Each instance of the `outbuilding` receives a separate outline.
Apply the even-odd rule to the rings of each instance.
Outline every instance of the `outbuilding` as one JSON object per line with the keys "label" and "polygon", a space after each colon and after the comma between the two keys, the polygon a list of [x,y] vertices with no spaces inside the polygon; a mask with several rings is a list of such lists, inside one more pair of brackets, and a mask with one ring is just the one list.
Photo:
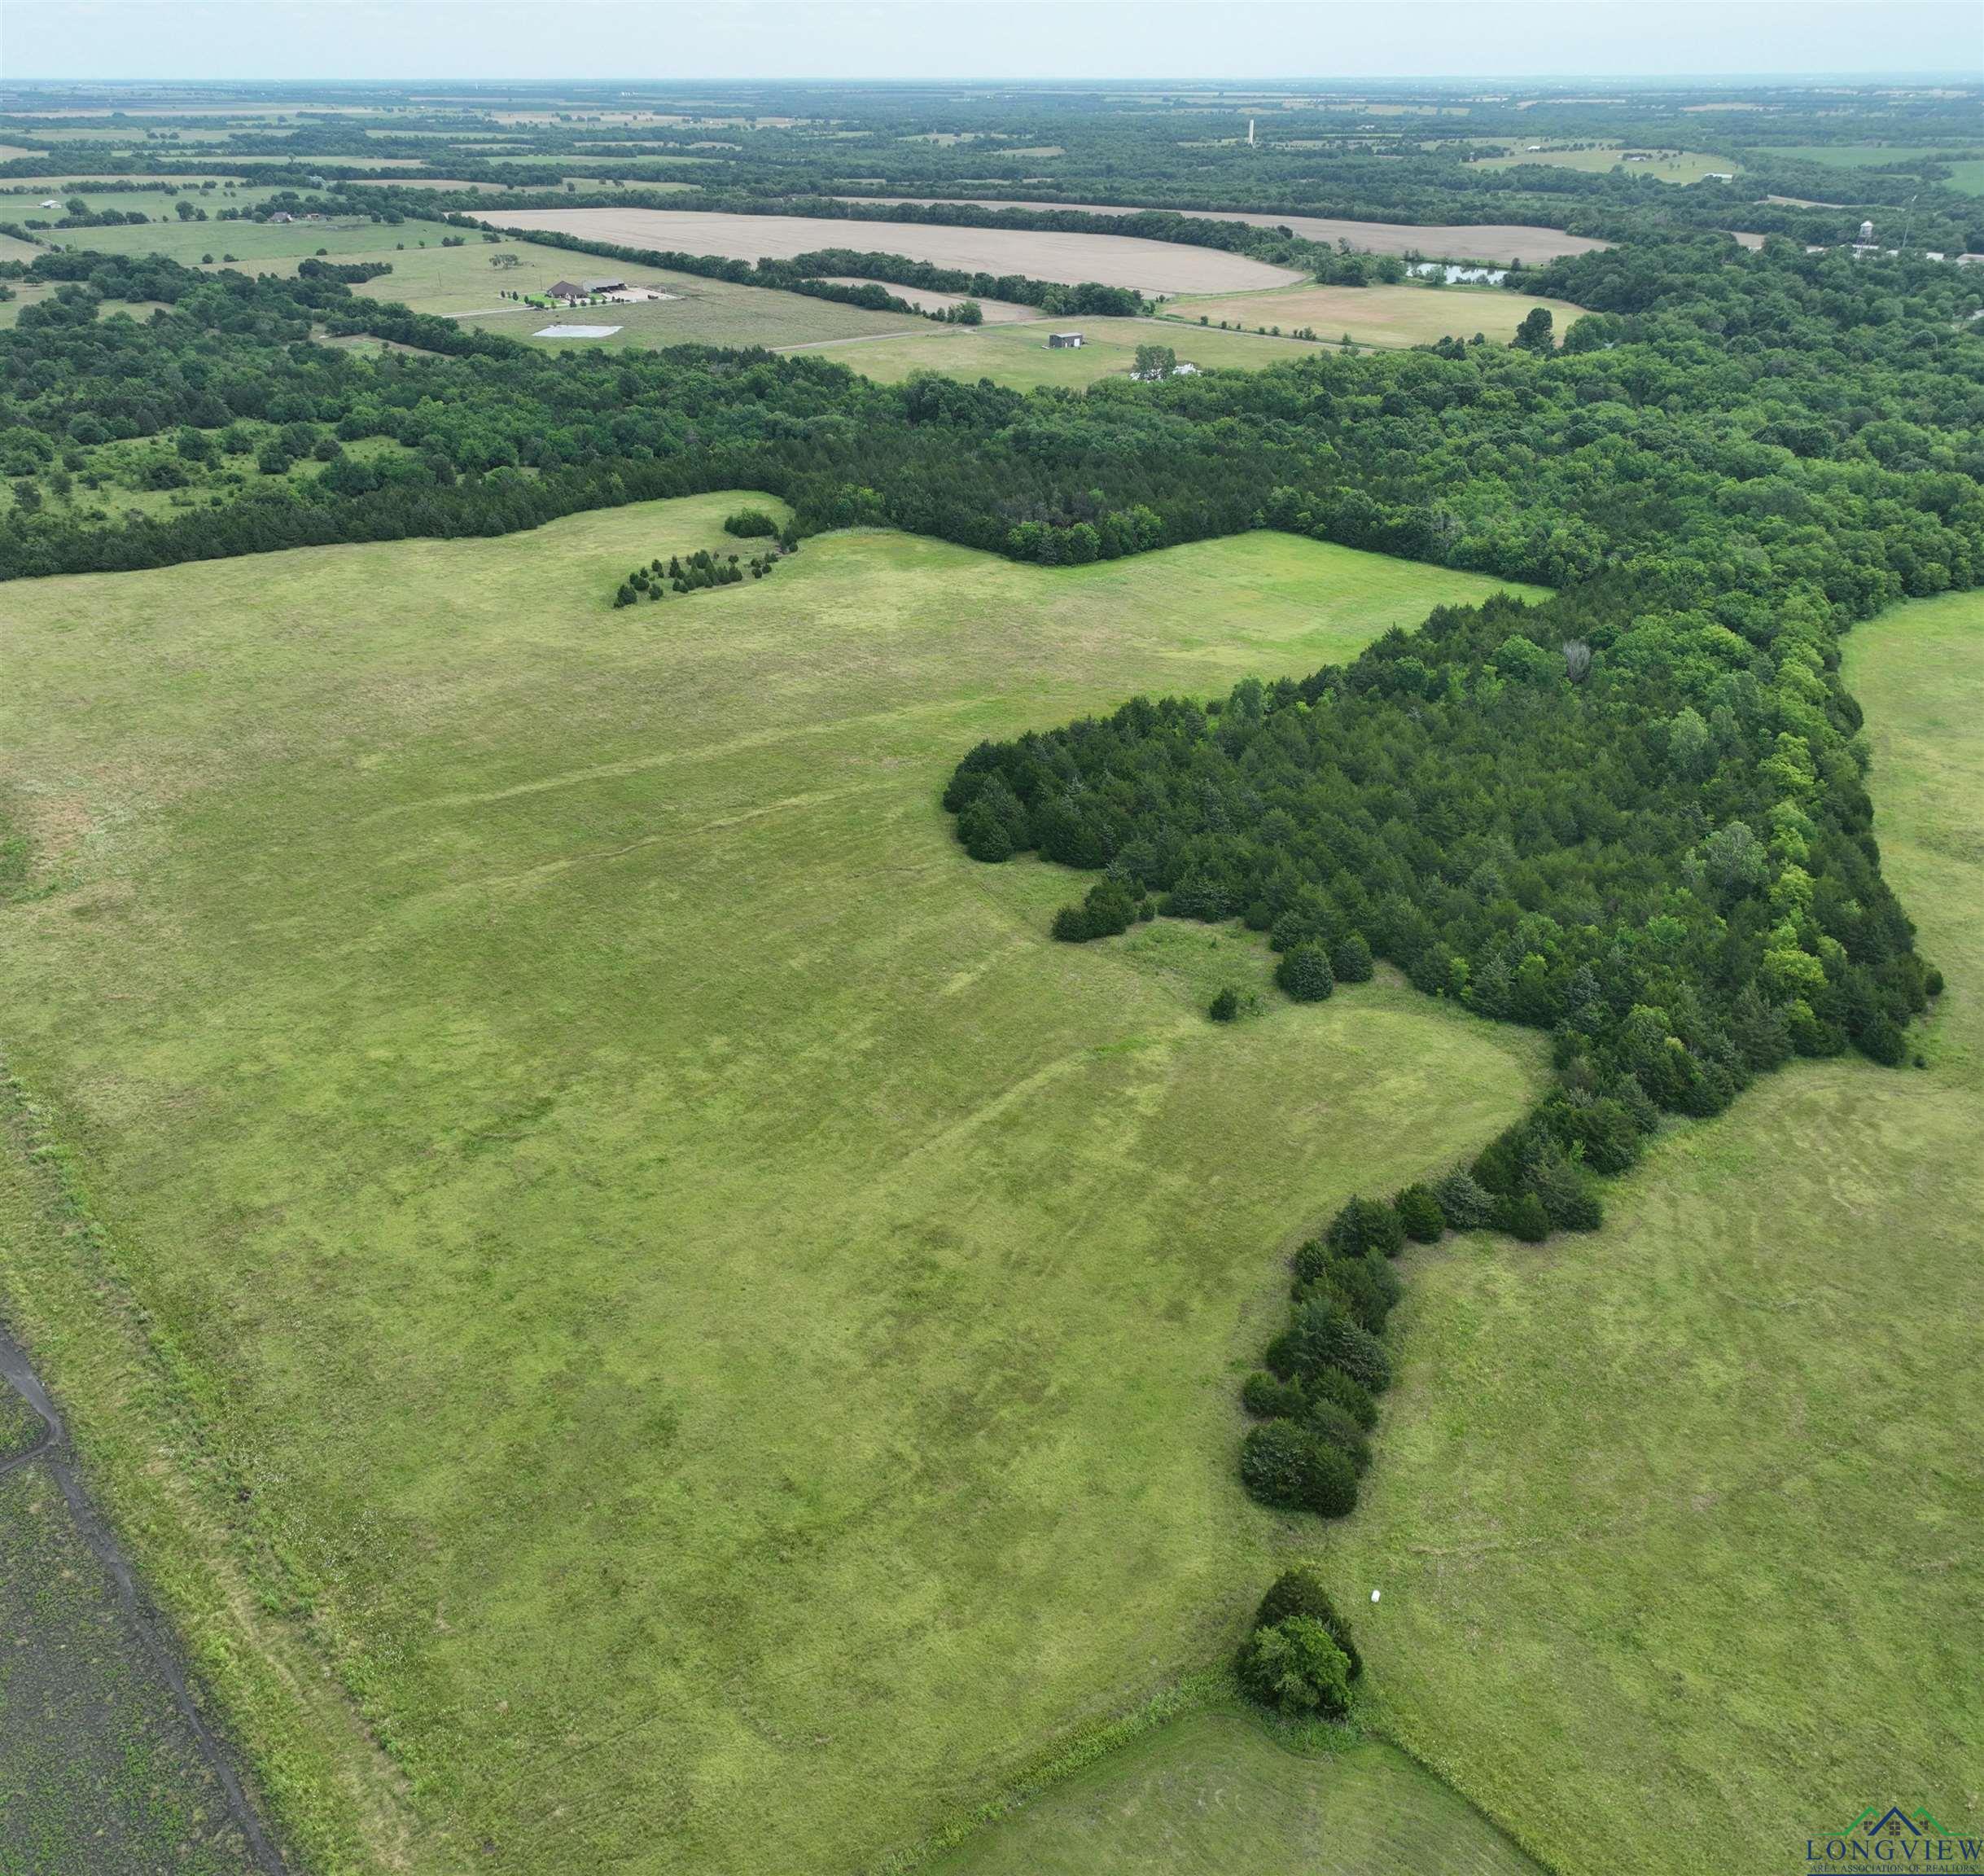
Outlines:
{"label": "outbuilding", "polygon": [[1074,348],[1081,347],[1084,342],[1084,335],[1079,331],[1053,333],[1049,335],[1049,348]]}

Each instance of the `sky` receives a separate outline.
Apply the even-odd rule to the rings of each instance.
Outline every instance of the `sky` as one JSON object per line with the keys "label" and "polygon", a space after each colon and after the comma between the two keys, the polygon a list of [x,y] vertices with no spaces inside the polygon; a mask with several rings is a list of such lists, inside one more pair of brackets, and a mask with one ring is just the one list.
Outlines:
{"label": "sky", "polygon": [[1225,5],[1188,0],[6,0],[0,6],[0,81],[405,81],[1094,79],[1292,81],[1299,78],[1822,76],[1984,74],[1984,0],[1231,0]]}

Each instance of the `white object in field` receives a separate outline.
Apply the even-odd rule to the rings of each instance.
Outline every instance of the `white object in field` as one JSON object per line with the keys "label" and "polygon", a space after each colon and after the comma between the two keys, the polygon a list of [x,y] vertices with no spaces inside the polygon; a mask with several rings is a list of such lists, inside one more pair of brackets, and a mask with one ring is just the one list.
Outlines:
{"label": "white object in field", "polygon": [[537,331],[533,336],[556,339],[600,339],[614,335],[623,328],[617,325],[554,324]]}
{"label": "white object in field", "polygon": [[1381,1593],[1378,1589],[1374,1589],[1371,1594],[1371,1601],[1374,1605],[1380,1601]]}
{"label": "white object in field", "polygon": [[1255,120],[1250,117],[1247,141],[1249,147],[1255,147]]}

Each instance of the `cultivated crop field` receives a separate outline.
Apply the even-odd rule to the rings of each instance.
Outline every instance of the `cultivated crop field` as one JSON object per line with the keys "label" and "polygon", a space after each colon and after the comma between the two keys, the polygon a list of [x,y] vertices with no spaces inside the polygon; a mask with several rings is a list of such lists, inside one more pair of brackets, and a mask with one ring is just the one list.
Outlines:
{"label": "cultivated crop field", "polygon": [[1213,249],[1127,237],[780,216],[598,207],[528,210],[493,210],[482,218],[493,226],[518,230],[548,229],[632,248],[751,258],[786,258],[836,245],[906,256],[948,267],[1014,274],[1068,283],[1093,282],[1165,294],[1253,290],[1284,285],[1299,277],[1290,270]]}
{"label": "cultivated crop field", "polygon": [[1378,284],[1363,287],[1312,283],[1263,294],[1185,302],[1167,310],[1163,317],[1194,327],[1200,318],[1238,322],[1250,332],[1259,327],[1288,331],[1308,327],[1325,340],[1336,340],[1347,333],[1360,345],[1406,347],[1432,342],[1448,335],[1466,339],[1478,332],[1495,342],[1507,343],[1529,309],[1539,305],[1551,310],[1559,334],[1584,310],[1566,301],[1514,294],[1499,289]]}
{"label": "cultivated crop field", "polygon": [[1071,949],[1045,936],[1066,874],[967,862],[936,797],[960,749],[1144,690],[1220,691],[1240,675],[1304,672],[1487,581],[1261,533],[1083,569],[1041,570],[887,533],[816,538],[761,583],[615,611],[610,598],[630,564],[710,544],[736,496],[597,512],[501,540],[327,549],[0,590],[9,685],[0,783],[34,856],[0,950],[11,1063],[73,1166],[95,1231],[0,1235],[0,1276],[104,1496],[305,1852],[413,1869],[816,1871],[862,1868],[970,1812],[1037,1761],[1224,1653],[1277,1557],[1315,1533],[1248,1507],[1233,1475],[1236,1381],[1285,1297],[1279,1251],[1356,1186],[1385,1188],[1471,1150],[1537,1087],[1538,1041],[1382,982],[1218,1028],[1202,1012],[1220,983],[1265,989],[1268,956],[1247,934],[1159,922],[1109,946]]}
{"label": "cultivated crop field", "polygon": [[[1242,221],[1259,226],[1285,228],[1308,239],[1332,243],[1342,240],[1358,251],[1509,265],[1518,259],[1531,264],[1609,247],[1606,242],[1540,226],[1505,224],[1419,225],[1279,213],[1181,209],[1175,213],[1197,218]],[[1017,208],[1122,215],[1143,212],[1123,204],[904,196],[847,198],[843,199],[926,204],[941,199],[974,200],[978,206],[995,209]],[[1028,240],[1053,238],[1028,234]]]}

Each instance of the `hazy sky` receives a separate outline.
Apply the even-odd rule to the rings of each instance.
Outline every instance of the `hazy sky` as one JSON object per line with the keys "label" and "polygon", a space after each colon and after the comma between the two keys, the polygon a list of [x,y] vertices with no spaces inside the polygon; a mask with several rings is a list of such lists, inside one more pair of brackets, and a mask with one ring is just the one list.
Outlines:
{"label": "hazy sky", "polygon": [[817,0],[808,3],[654,0],[5,0],[0,6],[0,80],[394,79],[399,80],[1106,78],[1291,80],[1300,77],[1571,76],[1885,75],[1984,72],[1984,0],[1355,0],[1345,4],[1270,0],[1212,6],[1185,0]]}

